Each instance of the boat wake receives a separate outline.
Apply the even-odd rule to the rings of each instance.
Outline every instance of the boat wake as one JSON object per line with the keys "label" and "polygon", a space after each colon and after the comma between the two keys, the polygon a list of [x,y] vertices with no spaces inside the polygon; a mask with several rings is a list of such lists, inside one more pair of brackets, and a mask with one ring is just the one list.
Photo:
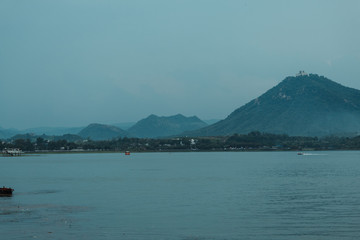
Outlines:
{"label": "boat wake", "polygon": [[326,156],[329,154],[324,154],[310,153],[303,153],[303,155],[310,156]]}

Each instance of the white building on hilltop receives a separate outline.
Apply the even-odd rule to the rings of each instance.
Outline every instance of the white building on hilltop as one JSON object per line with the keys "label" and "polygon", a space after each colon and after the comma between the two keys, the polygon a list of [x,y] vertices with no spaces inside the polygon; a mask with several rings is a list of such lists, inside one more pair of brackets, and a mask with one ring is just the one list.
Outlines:
{"label": "white building on hilltop", "polygon": [[308,74],[304,71],[298,71],[300,72],[296,74],[296,77],[301,76],[306,76],[310,75]]}

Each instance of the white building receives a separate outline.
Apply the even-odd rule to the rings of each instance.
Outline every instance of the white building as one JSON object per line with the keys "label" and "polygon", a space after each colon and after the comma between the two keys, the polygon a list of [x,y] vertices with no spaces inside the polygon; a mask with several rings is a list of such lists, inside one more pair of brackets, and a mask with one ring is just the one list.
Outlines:
{"label": "white building", "polygon": [[298,71],[300,72],[296,74],[296,77],[301,76],[306,76],[310,75],[308,74],[304,71]]}

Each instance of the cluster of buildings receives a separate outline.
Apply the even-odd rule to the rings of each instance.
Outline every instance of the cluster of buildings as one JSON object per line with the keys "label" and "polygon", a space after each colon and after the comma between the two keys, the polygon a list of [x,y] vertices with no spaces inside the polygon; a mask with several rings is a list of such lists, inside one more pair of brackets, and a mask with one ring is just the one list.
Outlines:
{"label": "cluster of buildings", "polygon": [[300,72],[296,74],[296,77],[301,76],[309,76],[309,74],[302,70],[303,71],[298,71]]}
{"label": "cluster of buildings", "polygon": [[20,156],[23,152],[19,149],[15,148],[11,148],[9,149],[5,148],[2,152],[3,156]]}

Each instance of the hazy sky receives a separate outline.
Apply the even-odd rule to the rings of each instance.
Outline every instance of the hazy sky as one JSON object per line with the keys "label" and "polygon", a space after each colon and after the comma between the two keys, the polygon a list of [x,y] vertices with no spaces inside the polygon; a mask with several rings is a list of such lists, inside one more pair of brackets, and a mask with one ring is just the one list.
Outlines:
{"label": "hazy sky", "polygon": [[83,126],[95,122],[108,124],[140,120],[150,114],[165,116],[181,113],[187,116],[196,115],[202,119],[223,119],[233,111],[277,84],[287,76],[296,74],[300,70],[325,76],[346,86],[360,89],[360,1],[356,0],[297,0],[290,1],[222,0],[214,1],[208,0],[57,0],[0,0],[0,128],[23,128],[45,126]]}

